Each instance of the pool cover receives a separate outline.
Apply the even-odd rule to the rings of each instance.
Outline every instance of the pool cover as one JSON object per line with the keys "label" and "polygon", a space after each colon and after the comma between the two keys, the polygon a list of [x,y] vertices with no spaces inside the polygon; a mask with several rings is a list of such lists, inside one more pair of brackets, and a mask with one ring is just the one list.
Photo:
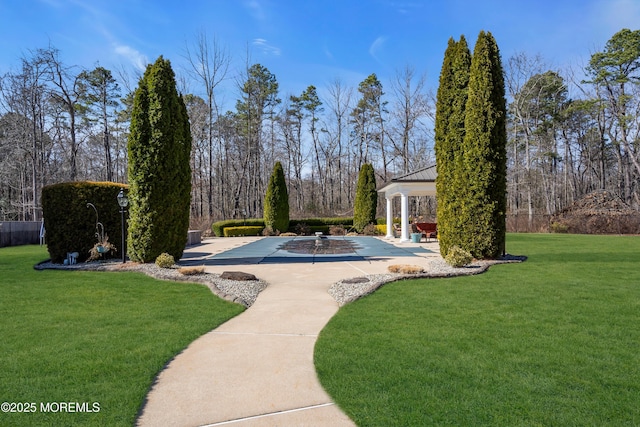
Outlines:
{"label": "pool cover", "polygon": [[[319,243],[319,249],[315,251],[316,237],[308,236],[298,237],[268,237],[210,256],[191,256],[186,251],[179,264],[186,265],[224,265],[247,264],[299,263],[335,262],[340,261],[358,261],[373,258],[402,257],[416,256],[416,253],[428,253],[432,251],[421,246],[415,246],[402,248],[386,242],[378,238],[365,236],[327,237],[323,237]],[[332,245],[330,241],[343,242],[341,246],[351,248],[347,253],[323,253],[322,246]]]}

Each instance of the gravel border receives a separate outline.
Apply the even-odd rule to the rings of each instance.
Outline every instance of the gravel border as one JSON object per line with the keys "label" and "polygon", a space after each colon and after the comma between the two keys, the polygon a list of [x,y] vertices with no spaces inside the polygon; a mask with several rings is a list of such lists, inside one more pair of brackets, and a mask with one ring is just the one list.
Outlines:
{"label": "gravel border", "polygon": [[[101,261],[71,265],[53,264],[49,260],[34,266],[37,270],[54,269],[96,271],[132,271],[141,272],[159,280],[181,281],[206,285],[214,294],[223,299],[240,304],[248,308],[254,303],[260,292],[269,285],[262,280],[248,281],[238,281],[223,279],[217,273],[203,273],[195,275],[182,275],[178,270],[181,266],[175,265],[171,268],[161,268],[153,263],[144,264],[131,262],[122,263],[114,261]],[[401,280],[420,278],[443,278],[484,273],[491,265],[507,263],[522,262],[526,260],[526,256],[517,256],[507,255],[498,260],[488,260],[476,261],[464,267],[454,268],[441,259],[432,260],[424,272],[416,274],[400,274],[396,273],[376,274],[347,278],[333,284],[328,292],[341,306],[370,294],[385,284]]]}
{"label": "gravel border", "polygon": [[464,267],[458,268],[453,267],[448,264],[442,259],[438,259],[432,260],[427,268],[424,272],[416,274],[404,274],[392,273],[361,276],[360,280],[346,279],[333,284],[329,290],[329,294],[342,306],[372,293],[385,284],[401,280],[420,278],[441,278],[479,274],[485,272],[491,265],[508,263],[521,262],[525,261],[527,257],[521,256],[506,255],[499,260],[488,260],[476,261]]}

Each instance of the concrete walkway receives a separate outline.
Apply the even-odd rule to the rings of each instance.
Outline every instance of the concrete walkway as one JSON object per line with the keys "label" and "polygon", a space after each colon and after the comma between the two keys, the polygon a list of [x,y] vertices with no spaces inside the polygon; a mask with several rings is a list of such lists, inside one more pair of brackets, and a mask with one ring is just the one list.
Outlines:
{"label": "concrete walkway", "polygon": [[[318,334],[339,308],[327,291],[332,284],[345,278],[386,272],[390,264],[427,265],[427,258],[439,257],[437,243],[394,243],[394,247],[407,249],[406,256],[357,258],[352,261],[305,263],[261,263],[260,259],[243,260],[241,265],[234,265],[228,260],[222,266],[205,263],[207,271],[219,273],[230,270],[252,273],[269,284],[251,308],[195,341],[172,361],[160,374],[149,395],[138,425],[143,426],[214,426],[229,425],[245,427],[264,426],[351,426],[355,425],[332,401],[318,381],[313,362],[314,347]],[[261,238],[228,238],[207,240],[201,245],[188,248],[185,253],[206,258]],[[418,246],[429,248],[426,252],[413,253]]]}

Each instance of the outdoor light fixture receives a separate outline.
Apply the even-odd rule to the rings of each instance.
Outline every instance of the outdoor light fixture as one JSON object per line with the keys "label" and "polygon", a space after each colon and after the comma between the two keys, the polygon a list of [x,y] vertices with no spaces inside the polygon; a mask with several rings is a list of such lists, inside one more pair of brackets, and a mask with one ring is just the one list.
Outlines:
{"label": "outdoor light fixture", "polygon": [[121,219],[121,242],[122,262],[125,263],[126,252],[125,241],[125,209],[128,205],[128,199],[125,193],[124,194],[124,189],[121,189],[117,196],[117,202],[120,207]]}

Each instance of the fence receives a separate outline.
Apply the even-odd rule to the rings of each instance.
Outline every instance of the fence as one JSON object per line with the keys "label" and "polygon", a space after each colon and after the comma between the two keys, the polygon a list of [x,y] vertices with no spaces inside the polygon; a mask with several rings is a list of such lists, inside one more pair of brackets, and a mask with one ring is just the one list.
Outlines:
{"label": "fence", "polygon": [[4,222],[0,222],[0,247],[14,246],[30,244],[37,244],[41,243],[41,239],[42,221],[6,221]]}

